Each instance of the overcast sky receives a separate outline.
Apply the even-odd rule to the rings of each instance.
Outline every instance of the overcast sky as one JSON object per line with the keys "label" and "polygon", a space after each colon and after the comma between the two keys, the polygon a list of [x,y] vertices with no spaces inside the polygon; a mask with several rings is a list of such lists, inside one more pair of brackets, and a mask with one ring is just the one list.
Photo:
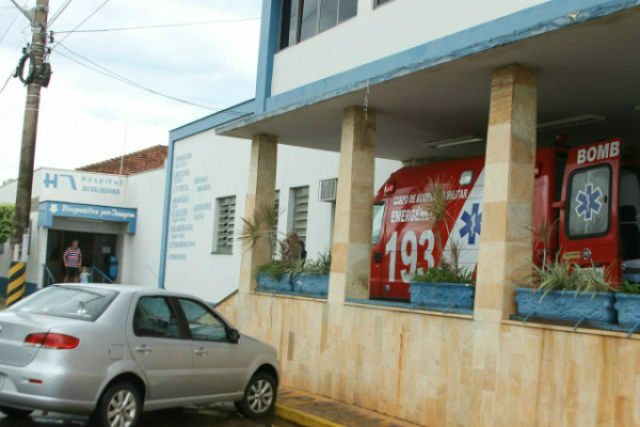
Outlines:
{"label": "overcast sky", "polygon": [[[260,20],[254,19],[240,22],[170,28],[71,34],[63,43],[72,51],[135,82],[169,95],[212,107],[223,108],[254,97]],[[123,151],[130,152],[154,145],[168,143],[168,130],[212,113],[205,109],[182,104],[140,90],[99,74],[69,60],[61,55],[74,56],[58,46],[51,55],[53,74],[49,88],[43,90],[36,154],[36,167],[73,168],[120,155]],[[259,18],[261,0],[111,0],[79,29],[96,29],[194,22]],[[18,79],[11,79],[5,91],[0,94],[0,182],[16,177],[21,139],[25,89]],[[9,0],[0,0],[0,37],[11,26],[4,39],[0,40],[0,89],[21,56],[21,49],[31,37],[27,20],[21,15],[17,17]],[[50,28],[55,31],[72,30],[105,0],[73,0]],[[50,16],[56,13],[65,0],[50,0]],[[32,7],[36,0],[17,0]],[[60,34],[55,38],[60,41],[64,35]]]}

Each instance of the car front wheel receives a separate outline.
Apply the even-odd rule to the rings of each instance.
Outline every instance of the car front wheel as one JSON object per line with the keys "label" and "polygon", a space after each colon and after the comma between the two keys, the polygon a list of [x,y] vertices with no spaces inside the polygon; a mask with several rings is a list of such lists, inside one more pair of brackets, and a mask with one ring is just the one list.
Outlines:
{"label": "car front wheel", "polygon": [[242,401],[236,402],[236,408],[240,413],[249,418],[259,418],[269,415],[273,410],[276,402],[277,394],[277,388],[275,379],[270,375],[263,373],[253,376],[245,390],[244,396]]}
{"label": "car front wheel", "polygon": [[25,410],[13,408],[2,406],[0,406],[0,411],[8,417],[11,418],[19,419],[23,418],[27,418],[33,411],[29,410]]}
{"label": "car front wheel", "polygon": [[136,388],[128,382],[120,382],[110,386],[102,397],[97,407],[94,415],[94,419],[97,425],[101,427],[135,427],[139,420],[142,409],[142,402],[139,394]]}

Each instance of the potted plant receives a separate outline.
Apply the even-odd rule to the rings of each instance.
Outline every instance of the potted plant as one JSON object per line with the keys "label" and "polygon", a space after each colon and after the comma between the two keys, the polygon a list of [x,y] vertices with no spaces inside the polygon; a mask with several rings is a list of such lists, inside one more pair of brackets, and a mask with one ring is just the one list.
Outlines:
{"label": "potted plant", "polygon": [[293,283],[295,292],[306,295],[322,297],[327,297],[329,284],[329,275],[331,267],[331,252],[326,252],[318,254],[318,259],[314,261],[309,260],[305,262],[300,271],[296,271],[292,276]]}
{"label": "potted plant", "polygon": [[623,327],[629,330],[630,334],[636,331],[640,326],[640,285],[636,283],[631,283],[625,280],[621,287],[615,295],[616,302],[615,305],[618,315],[618,323]]}
{"label": "potted plant", "polygon": [[606,272],[593,268],[584,268],[556,258],[555,262],[546,263],[543,267],[533,264],[533,274],[528,281],[530,286],[516,289],[516,300],[518,308],[518,315],[526,318],[533,317],[572,321],[577,322],[576,327],[582,322],[590,322],[610,324],[616,321],[616,313],[614,307],[614,292],[609,292],[612,288],[606,279]]}
{"label": "potted plant", "polygon": [[465,270],[455,267],[448,263],[442,263],[441,265],[427,269],[423,274],[415,275],[410,284],[410,292],[411,304],[420,306],[424,306],[445,311],[454,309],[473,310],[475,293],[475,287],[472,280],[472,275]]}
{"label": "potted plant", "polygon": [[448,191],[452,187],[452,183],[442,176],[435,179],[429,178],[427,188],[430,196],[426,202],[421,205],[430,226],[434,231],[436,250],[441,255],[436,266],[431,266],[425,271],[414,276],[410,284],[410,298],[413,305],[424,306],[445,311],[453,309],[473,310],[473,304],[475,293],[475,288],[472,283],[472,274],[459,266],[461,247],[454,241],[450,239],[449,250],[444,250],[440,229],[445,228],[449,235],[448,224],[450,215]]}

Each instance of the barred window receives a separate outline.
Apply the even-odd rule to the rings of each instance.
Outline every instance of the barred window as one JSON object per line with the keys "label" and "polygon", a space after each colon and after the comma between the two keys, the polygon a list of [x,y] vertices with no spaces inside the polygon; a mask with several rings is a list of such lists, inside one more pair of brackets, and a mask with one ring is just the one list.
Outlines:
{"label": "barred window", "polygon": [[309,186],[301,187],[292,189],[292,222],[290,227],[290,231],[295,232],[301,240],[306,243],[307,226],[309,199]]}
{"label": "barred window", "polygon": [[229,196],[231,197],[217,198],[216,214],[217,213],[216,217],[215,246],[214,251],[220,253],[231,254],[233,249],[235,221],[236,196]]}

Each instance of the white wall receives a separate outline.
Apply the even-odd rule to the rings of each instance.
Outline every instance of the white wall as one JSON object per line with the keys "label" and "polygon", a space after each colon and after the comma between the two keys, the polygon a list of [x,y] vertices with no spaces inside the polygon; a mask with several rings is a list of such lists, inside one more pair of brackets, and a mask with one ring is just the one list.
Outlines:
{"label": "white wall", "polygon": [[160,252],[162,236],[162,226],[166,170],[163,168],[129,176],[127,190],[127,206],[137,208],[137,225],[135,234],[124,236],[124,256],[121,260],[121,282],[135,285],[155,287],[158,285],[158,270],[160,259]]}
{"label": "white wall", "polygon": [[[210,302],[217,302],[238,288],[241,252],[241,242],[235,241],[233,254],[212,254],[216,208],[216,198],[236,195],[236,230],[240,230],[242,225],[241,217],[245,216],[245,204],[250,155],[250,142],[216,135],[215,131],[211,130],[177,142],[174,149],[175,160],[173,189],[187,185],[189,190],[174,193],[173,197],[189,197],[188,201],[184,198],[177,204],[172,203],[171,212],[184,210],[180,222],[173,222],[170,226],[186,225],[193,230],[170,232],[167,256],[165,288],[192,293]],[[307,232],[307,249],[309,259],[315,259],[318,253],[330,249],[332,214],[332,204],[318,201],[318,186],[321,179],[337,178],[340,155],[336,153],[279,145],[276,187],[280,193],[279,233],[286,233],[290,226],[288,209],[290,189],[309,185],[309,208]],[[376,191],[390,174],[401,166],[399,161],[376,160]],[[195,178],[206,177],[210,190],[196,192]],[[211,209],[198,211],[199,219],[195,218],[194,206],[211,203]],[[175,182],[176,173],[182,174],[182,180]]]}
{"label": "white wall", "polygon": [[395,0],[373,9],[373,0],[359,0],[357,16],[333,28],[277,53],[275,57],[272,87],[272,94],[275,95],[417,46],[544,2],[547,0],[456,0],[438,1],[416,0]]}

